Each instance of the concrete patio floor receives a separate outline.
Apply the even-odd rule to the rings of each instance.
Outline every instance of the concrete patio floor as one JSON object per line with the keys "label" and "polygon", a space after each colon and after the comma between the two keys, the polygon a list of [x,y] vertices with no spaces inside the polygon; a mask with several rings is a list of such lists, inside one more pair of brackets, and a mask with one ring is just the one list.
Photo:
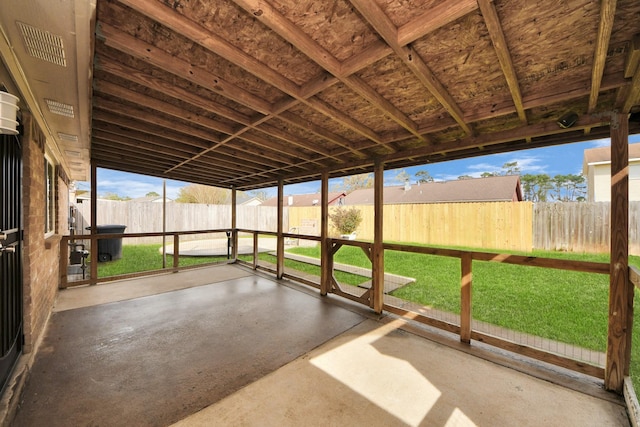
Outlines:
{"label": "concrete patio floor", "polygon": [[455,349],[461,345],[451,338],[391,316],[375,316],[368,309],[333,296],[320,297],[316,291],[230,264],[95,286],[61,291],[45,337],[36,356],[14,422],[15,426],[68,426],[72,425],[129,426],[265,426],[334,425],[519,426],[629,426],[623,400],[601,390],[598,381],[526,361],[519,366],[531,366],[531,374],[499,365],[500,356],[477,346],[479,356]]}

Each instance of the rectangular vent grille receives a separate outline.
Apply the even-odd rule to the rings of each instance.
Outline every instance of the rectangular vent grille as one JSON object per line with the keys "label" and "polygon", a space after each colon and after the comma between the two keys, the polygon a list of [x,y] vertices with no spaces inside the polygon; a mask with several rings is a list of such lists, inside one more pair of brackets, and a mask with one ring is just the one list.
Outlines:
{"label": "rectangular vent grille", "polygon": [[74,109],[72,105],[66,104],[56,101],[48,99],[45,99],[45,101],[50,111],[50,112],[67,117],[74,118]]}
{"label": "rectangular vent grille", "polygon": [[33,57],[65,67],[66,67],[66,59],[63,42],[61,37],[20,22],[16,22],[22,34],[25,45],[28,52]]}
{"label": "rectangular vent grille", "polygon": [[58,135],[61,140],[71,142],[78,142],[78,136],[76,135],[68,134],[60,132],[58,132]]}

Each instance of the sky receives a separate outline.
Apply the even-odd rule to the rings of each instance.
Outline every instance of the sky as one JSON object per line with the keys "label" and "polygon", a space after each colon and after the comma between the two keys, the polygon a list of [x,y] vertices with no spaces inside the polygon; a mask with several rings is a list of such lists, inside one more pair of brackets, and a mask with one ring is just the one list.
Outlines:
{"label": "sky", "polygon": [[[506,162],[517,162],[522,174],[547,174],[552,177],[558,174],[581,174],[584,150],[597,147],[610,146],[609,138],[584,142],[477,157],[386,171],[384,177],[386,185],[398,185],[403,184],[395,178],[404,170],[411,176],[411,181],[415,182],[415,172],[425,169],[437,181],[457,180],[459,176],[466,175],[478,178],[484,172],[500,172]],[[152,191],[162,195],[163,179],[99,168],[97,172],[98,176],[98,194],[102,196],[112,192],[118,196],[134,198],[141,197]],[[320,181],[289,185],[284,188],[285,195],[316,193],[320,190]],[[179,189],[189,184],[179,181],[167,180],[167,197],[171,199],[177,198]],[[79,190],[90,190],[89,182],[79,182],[75,184]],[[629,143],[640,143],[640,135],[629,135]],[[267,192],[270,197],[276,196],[277,188],[267,188]],[[330,180],[330,187],[337,180]]]}

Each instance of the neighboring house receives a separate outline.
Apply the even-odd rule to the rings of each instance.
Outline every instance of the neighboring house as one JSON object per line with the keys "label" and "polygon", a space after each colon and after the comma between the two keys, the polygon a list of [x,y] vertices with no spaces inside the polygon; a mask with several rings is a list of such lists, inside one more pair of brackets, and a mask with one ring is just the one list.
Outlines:
{"label": "neighboring house", "polygon": [[[611,200],[611,160],[610,147],[602,147],[600,148],[589,149],[584,151],[583,174],[587,179],[587,201],[592,202],[607,202]],[[629,200],[634,201],[640,200],[640,143],[629,144]]]}
{"label": "neighboring house", "polygon": [[[437,203],[474,202],[523,201],[519,175],[514,175],[490,177],[438,182],[432,182],[400,186],[390,186],[384,187],[384,204],[414,204]],[[370,188],[357,190],[348,194],[344,201],[344,205],[372,205],[374,201],[374,190]]]}
{"label": "neighboring house", "polygon": [[[284,207],[299,207],[320,206],[321,196],[320,192],[314,194],[289,195],[284,197]],[[345,192],[330,192],[328,195],[328,205],[331,206],[343,204],[345,196],[347,196]],[[273,197],[263,202],[262,206],[277,206],[277,197]]]}
{"label": "neighboring house", "polygon": [[[156,196],[146,196],[133,199],[129,200],[131,202],[141,202],[162,203],[164,198],[160,195]],[[173,200],[167,197],[166,201],[169,202],[173,202]]]}
{"label": "neighboring house", "polygon": [[238,204],[244,206],[258,206],[263,204],[262,200],[256,197],[252,197],[248,199],[243,201],[237,201]]}

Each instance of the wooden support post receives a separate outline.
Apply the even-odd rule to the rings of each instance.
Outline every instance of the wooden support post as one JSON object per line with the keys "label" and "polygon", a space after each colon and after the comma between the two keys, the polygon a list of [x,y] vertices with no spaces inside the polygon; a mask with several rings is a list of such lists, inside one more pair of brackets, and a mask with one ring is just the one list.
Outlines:
{"label": "wooden support post", "polygon": [[284,274],[284,247],[283,224],[284,209],[283,180],[279,178],[278,183],[277,217],[277,260],[276,273],[277,279],[282,279]]}
{"label": "wooden support post", "polygon": [[232,187],[231,198],[231,217],[232,239],[232,251],[231,255],[232,259],[237,260],[238,254],[238,243],[237,220],[237,191],[235,187]]}
{"label": "wooden support post", "polygon": [[460,341],[466,343],[470,343],[471,339],[472,301],[472,257],[471,253],[465,252],[461,257],[461,304],[460,327]]}
{"label": "wooden support post", "polygon": [[253,232],[253,269],[256,270],[258,265],[258,259],[259,255],[258,246],[258,236],[259,236],[257,232]]}
{"label": "wooden support post", "polygon": [[320,245],[321,249],[321,279],[320,294],[324,296],[330,292],[331,288],[331,281],[332,271],[329,270],[330,244],[328,237],[329,208],[328,205],[328,173],[323,171],[321,179],[321,241]]}
{"label": "wooden support post", "polygon": [[376,313],[382,313],[384,301],[384,260],[383,237],[383,202],[384,164],[377,159],[374,168],[374,241],[372,251],[372,289],[370,305]]}
{"label": "wooden support post", "polygon": [[97,284],[98,274],[98,241],[95,237],[97,234],[97,169],[96,165],[92,163],[91,166],[91,209],[90,220],[91,226],[90,257],[90,285],[94,285]]}
{"label": "wooden support post", "polygon": [[178,234],[174,234],[173,253],[173,267],[176,272],[179,266],[179,254],[180,250],[179,247],[180,239],[180,235]]}
{"label": "wooden support post", "polygon": [[629,281],[628,264],[628,153],[628,120],[626,114],[612,113],[611,124],[611,228],[609,309],[607,355],[605,371],[605,389],[622,393],[625,372],[628,372],[630,360],[631,331],[629,319],[632,318],[633,286]]}
{"label": "wooden support post", "polygon": [[67,272],[68,274],[69,256],[69,245],[72,241],[67,239],[63,237],[61,240],[60,249],[59,271],[60,273],[60,283],[59,288],[62,289],[66,288],[68,283],[68,279]]}

